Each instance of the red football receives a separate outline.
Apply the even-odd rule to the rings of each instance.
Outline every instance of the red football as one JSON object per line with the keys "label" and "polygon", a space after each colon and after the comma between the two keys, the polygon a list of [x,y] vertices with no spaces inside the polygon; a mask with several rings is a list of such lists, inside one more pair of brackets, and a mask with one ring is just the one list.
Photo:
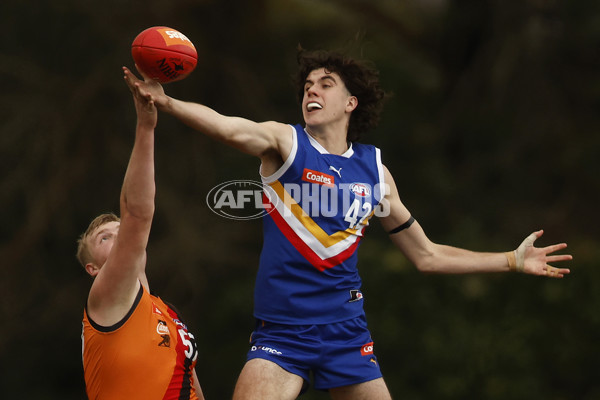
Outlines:
{"label": "red football", "polygon": [[147,29],[141,32],[134,40],[132,44],[132,56],[138,68],[146,75],[163,83],[167,83],[177,81],[182,79],[189,75],[195,68],[197,64],[197,52],[192,42],[182,33],[174,29],[163,26],[155,26]]}

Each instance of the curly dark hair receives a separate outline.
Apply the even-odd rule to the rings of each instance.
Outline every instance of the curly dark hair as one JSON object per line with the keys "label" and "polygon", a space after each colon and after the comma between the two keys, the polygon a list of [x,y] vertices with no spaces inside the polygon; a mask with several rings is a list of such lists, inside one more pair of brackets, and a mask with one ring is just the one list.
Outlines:
{"label": "curly dark hair", "polygon": [[322,67],[330,73],[334,72],[338,74],[351,94],[358,98],[358,106],[351,114],[347,138],[351,142],[357,141],[361,135],[377,126],[386,95],[385,91],[379,85],[379,73],[370,62],[351,58],[339,52],[319,50],[315,51],[307,51],[299,46],[297,57],[299,68],[295,78],[298,100],[302,103],[306,79],[311,72]]}

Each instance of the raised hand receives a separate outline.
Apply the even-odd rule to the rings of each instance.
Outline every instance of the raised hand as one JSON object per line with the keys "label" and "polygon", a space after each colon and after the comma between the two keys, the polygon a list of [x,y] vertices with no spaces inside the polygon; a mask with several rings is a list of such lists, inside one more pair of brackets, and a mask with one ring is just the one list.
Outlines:
{"label": "raised hand", "polygon": [[147,76],[138,69],[138,73],[142,76],[143,80],[138,79],[127,67],[123,67],[124,79],[134,95],[138,95],[151,101],[159,108],[167,104],[168,99],[161,84],[157,81]]}

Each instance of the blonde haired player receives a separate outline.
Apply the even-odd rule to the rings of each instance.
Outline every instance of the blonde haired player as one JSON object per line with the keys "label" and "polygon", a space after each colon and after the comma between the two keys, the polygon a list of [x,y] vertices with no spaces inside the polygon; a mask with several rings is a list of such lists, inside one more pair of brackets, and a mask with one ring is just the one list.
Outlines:
{"label": "blonde haired player", "polygon": [[84,375],[89,399],[124,400],[180,400],[184,399],[195,400],[204,398],[194,370],[198,353],[194,338],[175,310],[158,297],[151,295],[145,271],[146,263],[146,249],[155,207],[154,150],[154,132],[157,122],[157,110],[151,97],[142,95],[137,88],[139,84],[126,79],[133,96],[137,117],[135,140],[123,184],[120,199],[120,218],[110,213],[101,215],[93,220],[84,234],[80,237],[77,257],[87,272],[94,278],[84,311],[82,340]]}

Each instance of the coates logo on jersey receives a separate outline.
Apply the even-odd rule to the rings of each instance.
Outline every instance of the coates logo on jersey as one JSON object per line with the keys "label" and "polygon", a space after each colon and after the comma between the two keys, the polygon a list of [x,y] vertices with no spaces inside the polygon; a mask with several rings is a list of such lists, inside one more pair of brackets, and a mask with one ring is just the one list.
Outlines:
{"label": "coates logo on jersey", "polygon": [[[247,220],[260,218],[274,210],[277,203],[277,199],[271,197],[268,191],[263,191],[264,188],[262,183],[249,180],[234,180],[217,185],[210,190],[206,198],[206,203],[211,210],[218,215],[229,219],[240,220]],[[268,201],[264,202],[263,195],[267,197]]]}
{"label": "coates logo on jersey", "polygon": [[366,344],[361,347],[361,355],[363,356],[372,355],[373,353],[373,342],[371,342]]}
{"label": "coates logo on jersey", "polygon": [[307,182],[314,183],[330,187],[334,187],[334,176],[317,171],[305,168],[303,172],[302,180]]}
{"label": "coates logo on jersey", "polygon": [[355,194],[356,196],[365,197],[370,197],[371,195],[371,190],[370,186],[362,183],[351,183],[350,188],[351,192]]}
{"label": "coates logo on jersey", "polygon": [[159,335],[169,334],[169,330],[167,325],[165,321],[162,320],[158,320],[158,324],[157,325],[156,330]]}

